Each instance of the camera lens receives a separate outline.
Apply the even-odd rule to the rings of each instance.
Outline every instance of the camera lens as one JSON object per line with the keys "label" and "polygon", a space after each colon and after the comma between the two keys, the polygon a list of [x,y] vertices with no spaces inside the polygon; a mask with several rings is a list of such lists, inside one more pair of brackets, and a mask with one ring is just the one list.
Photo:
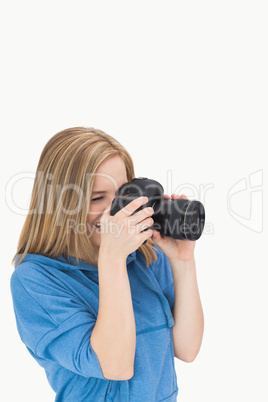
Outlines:
{"label": "camera lens", "polygon": [[205,211],[203,205],[198,201],[189,201],[189,203],[186,208],[184,218],[184,234],[186,239],[191,240],[198,240],[201,235],[204,227],[205,217]]}

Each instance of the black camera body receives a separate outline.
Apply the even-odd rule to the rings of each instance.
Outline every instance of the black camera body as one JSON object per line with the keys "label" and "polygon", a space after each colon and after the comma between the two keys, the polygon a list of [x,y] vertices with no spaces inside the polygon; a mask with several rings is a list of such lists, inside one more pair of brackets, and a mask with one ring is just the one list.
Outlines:
{"label": "black camera body", "polygon": [[112,203],[110,215],[114,215],[133,200],[141,196],[148,196],[148,202],[133,213],[135,213],[144,208],[150,206],[155,210],[152,216],[154,223],[151,229],[156,229],[163,235],[171,237],[175,239],[188,240],[194,241],[200,238],[205,224],[205,210],[203,204],[198,201],[192,201],[183,199],[167,200],[164,199],[164,190],[161,184],[154,180],[142,177],[135,178],[130,182],[126,183],[117,190],[116,195]]}

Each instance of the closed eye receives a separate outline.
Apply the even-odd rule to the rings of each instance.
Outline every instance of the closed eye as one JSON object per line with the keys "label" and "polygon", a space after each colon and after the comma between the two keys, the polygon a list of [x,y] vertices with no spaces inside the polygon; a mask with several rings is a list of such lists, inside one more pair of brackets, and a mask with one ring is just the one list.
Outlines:
{"label": "closed eye", "polygon": [[103,199],[103,196],[101,196],[96,198],[95,198],[90,201],[95,201]]}

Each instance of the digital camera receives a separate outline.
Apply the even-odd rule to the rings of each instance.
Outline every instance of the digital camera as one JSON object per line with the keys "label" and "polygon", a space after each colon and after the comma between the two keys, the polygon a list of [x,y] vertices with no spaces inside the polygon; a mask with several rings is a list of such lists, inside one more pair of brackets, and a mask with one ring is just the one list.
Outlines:
{"label": "digital camera", "polygon": [[111,206],[111,215],[115,215],[120,210],[133,200],[141,196],[148,196],[148,202],[136,210],[135,213],[142,209],[151,206],[154,210],[152,217],[155,223],[150,227],[159,231],[162,235],[171,237],[175,239],[188,240],[194,241],[200,238],[205,224],[205,210],[203,204],[198,201],[193,201],[182,199],[168,200],[164,199],[164,190],[161,184],[154,180],[142,177],[139,177],[121,186],[117,191]]}

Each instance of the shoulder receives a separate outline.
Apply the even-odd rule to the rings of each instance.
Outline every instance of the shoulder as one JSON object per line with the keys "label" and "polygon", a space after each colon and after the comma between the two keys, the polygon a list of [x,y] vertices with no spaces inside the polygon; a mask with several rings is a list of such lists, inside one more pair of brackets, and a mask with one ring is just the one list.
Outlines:
{"label": "shoulder", "polygon": [[49,267],[32,261],[23,261],[13,272],[11,276],[10,283],[11,281],[11,287],[23,287],[26,289],[36,289],[54,281],[55,281],[55,274],[53,278],[52,272],[49,272]]}
{"label": "shoulder", "polygon": [[154,262],[150,267],[165,296],[169,300],[170,308],[172,309],[174,305],[174,289],[172,269],[167,257],[161,249],[157,245],[155,250],[157,257],[157,261]]}
{"label": "shoulder", "polygon": [[169,261],[167,257],[164,253],[160,248],[159,246],[155,245],[154,248],[155,253],[157,258],[157,260],[150,265],[151,270],[155,273],[163,266],[170,267],[170,265]]}
{"label": "shoulder", "polygon": [[10,279],[11,289],[17,288],[19,287],[23,287],[27,288],[27,284],[37,281],[39,284],[43,277],[42,272],[38,266],[32,263],[22,262],[13,272]]}
{"label": "shoulder", "polygon": [[157,260],[147,267],[150,269],[162,288],[163,289],[172,284],[173,284],[173,279],[171,266],[167,257],[164,253],[160,248],[159,246],[155,245],[155,251],[157,258]]}
{"label": "shoulder", "polygon": [[13,272],[10,279],[10,287],[13,300],[14,303],[19,304],[23,300],[27,300],[30,304],[35,302],[44,307],[49,305],[49,303],[62,303],[62,300],[66,300],[74,295],[70,290],[68,284],[70,279],[63,280],[63,276],[66,277],[64,273],[55,268],[47,262],[45,264],[40,262],[25,259],[21,263]]}

